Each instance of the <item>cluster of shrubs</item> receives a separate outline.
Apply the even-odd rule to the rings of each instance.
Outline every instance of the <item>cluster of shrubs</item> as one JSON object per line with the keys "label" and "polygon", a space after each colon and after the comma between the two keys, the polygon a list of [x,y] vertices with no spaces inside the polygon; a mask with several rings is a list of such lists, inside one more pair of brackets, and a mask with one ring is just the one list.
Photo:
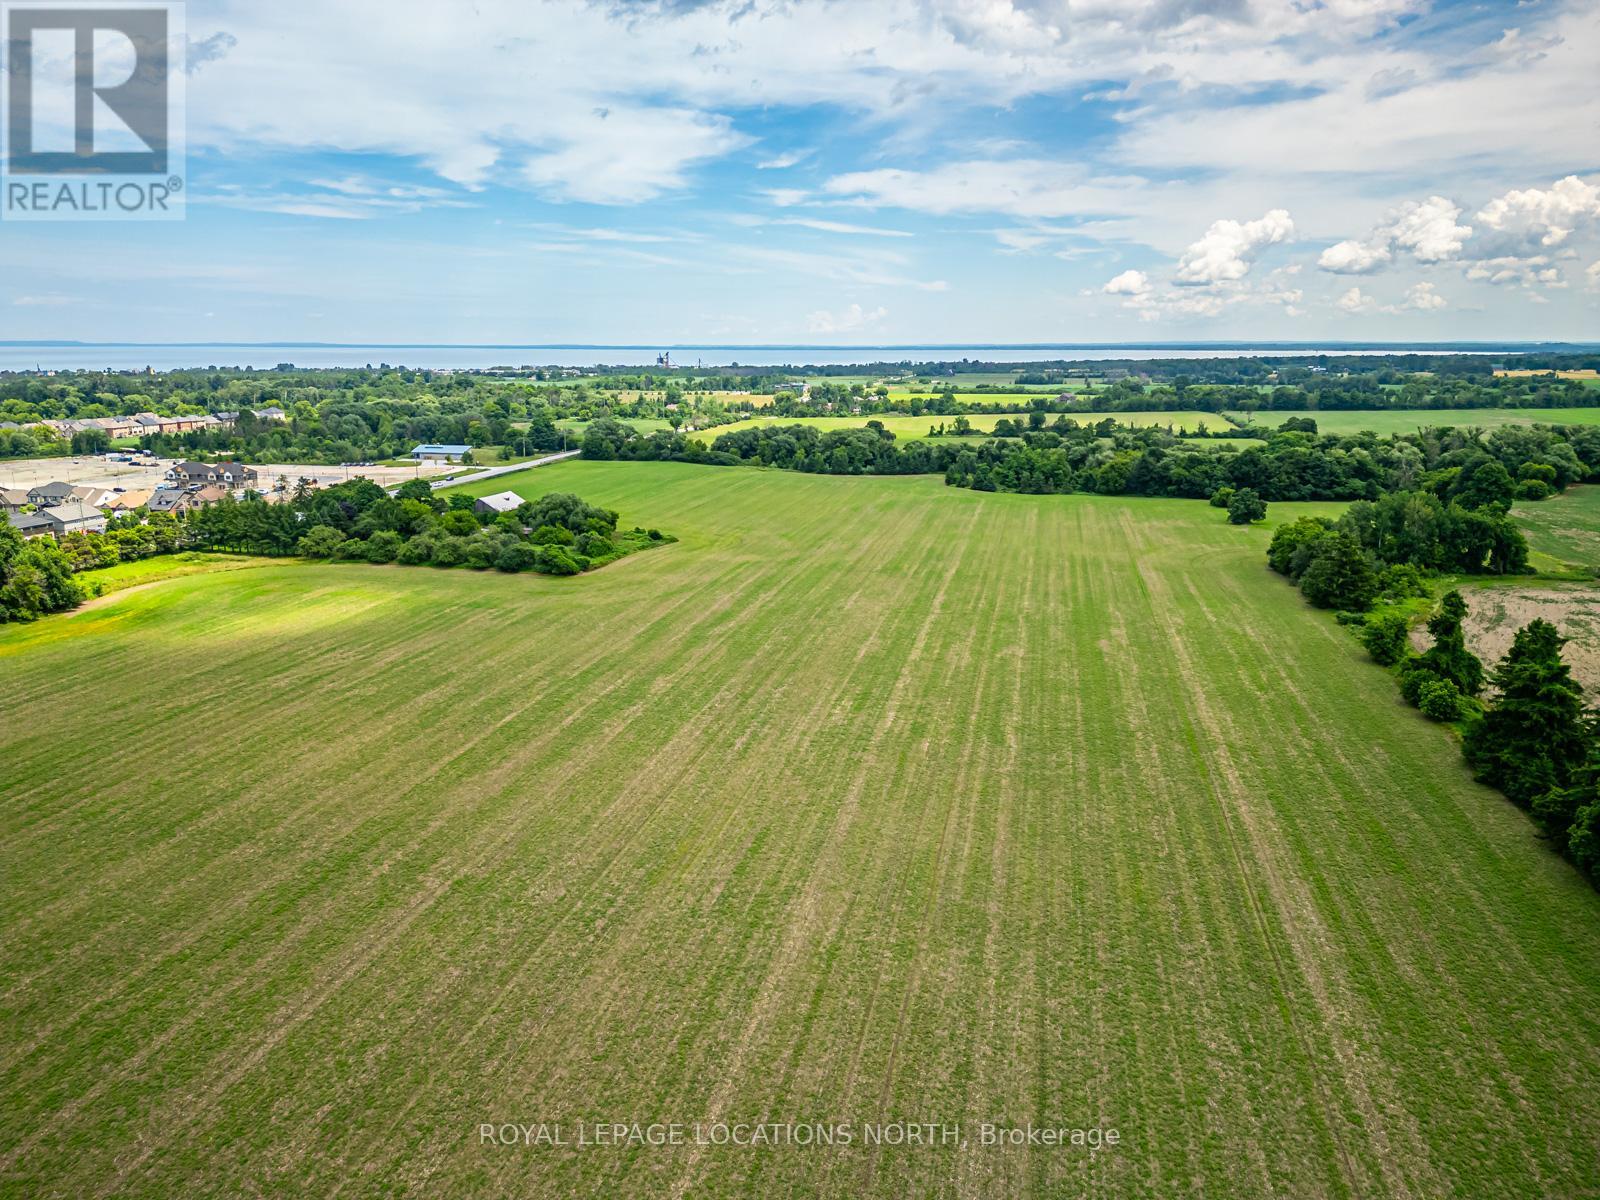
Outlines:
{"label": "cluster of shrubs", "polygon": [[1235,489],[1231,487],[1221,487],[1210,498],[1211,506],[1226,509],[1229,523],[1237,525],[1246,525],[1265,519],[1267,515],[1267,504],[1253,488]]}
{"label": "cluster of shrubs", "polygon": [[75,607],[87,598],[87,590],[73,576],[72,563],[53,539],[44,537],[25,540],[8,522],[0,522],[0,623],[31,621],[49,613],[64,611]]}

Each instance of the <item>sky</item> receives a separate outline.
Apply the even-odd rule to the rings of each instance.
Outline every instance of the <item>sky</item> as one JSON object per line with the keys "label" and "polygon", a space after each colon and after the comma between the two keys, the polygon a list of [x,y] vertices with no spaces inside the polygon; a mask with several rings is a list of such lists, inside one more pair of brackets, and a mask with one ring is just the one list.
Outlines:
{"label": "sky", "polygon": [[1600,340],[1600,1],[1255,0],[535,0],[194,0],[186,6],[187,218],[180,222],[0,222],[0,339],[677,344],[838,344],[1220,340]]}

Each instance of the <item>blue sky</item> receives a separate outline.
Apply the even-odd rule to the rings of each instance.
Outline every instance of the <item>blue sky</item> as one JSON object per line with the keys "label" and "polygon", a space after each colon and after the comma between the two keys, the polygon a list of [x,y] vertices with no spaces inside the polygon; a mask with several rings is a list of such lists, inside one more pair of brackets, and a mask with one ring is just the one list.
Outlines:
{"label": "blue sky", "polygon": [[182,223],[0,224],[0,339],[421,342],[818,343],[1273,339],[1600,338],[1600,3],[1429,4],[1424,0],[684,0],[251,3],[197,0],[187,6],[188,216]]}

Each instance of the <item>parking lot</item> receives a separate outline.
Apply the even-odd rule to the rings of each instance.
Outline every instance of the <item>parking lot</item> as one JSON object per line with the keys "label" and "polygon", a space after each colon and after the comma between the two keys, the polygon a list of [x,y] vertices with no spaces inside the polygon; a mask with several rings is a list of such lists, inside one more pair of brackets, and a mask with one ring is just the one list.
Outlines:
{"label": "parking lot", "polygon": [[[152,489],[165,482],[165,474],[175,459],[151,459],[144,463],[109,462],[103,457],[86,456],[0,461],[0,488],[25,490],[43,483],[55,481],[127,490]],[[336,466],[292,464],[263,464],[252,467],[258,473],[258,490],[270,491],[281,477],[292,485],[302,477],[313,479],[324,487],[361,475],[388,488],[413,478],[437,478],[460,470],[459,466],[428,464],[417,466]]]}

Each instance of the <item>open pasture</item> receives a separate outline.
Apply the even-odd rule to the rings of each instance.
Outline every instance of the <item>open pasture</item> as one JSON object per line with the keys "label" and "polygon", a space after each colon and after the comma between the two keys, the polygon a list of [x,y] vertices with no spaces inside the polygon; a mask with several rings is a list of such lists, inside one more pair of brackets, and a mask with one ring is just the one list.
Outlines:
{"label": "open pasture", "polygon": [[[1262,564],[1269,528],[1237,529],[1202,502],[982,494],[922,478],[846,478],[672,464],[569,462],[479,486],[578,493],[682,541],[578,579],[301,562],[169,579],[27,627],[0,628],[0,668],[12,714],[94,711],[88,728],[24,716],[0,724],[0,1196],[372,1196],[1571,1196],[1593,1191],[1600,1126],[1600,897],[1539,842],[1524,814],[1468,778],[1448,732],[1411,711],[1351,638]],[[691,1140],[717,1123],[850,1124],[851,1144],[754,1149]],[[982,1123],[1117,1130],[1116,1147],[983,1146]],[[689,1145],[578,1147],[578,1122],[683,1122]],[[883,1121],[961,1123],[959,1145],[876,1146],[860,1131]],[[566,1147],[483,1145],[482,1124],[562,1123]],[[1334,506],[1272,505],[1272,524]]]}
{"label": "open pasture", "polygon": [[[708,444],[719,434],[767,425],[778,426],[794,424],[809,425],[821,431],[862,428],[871,420],[879,421],[902,442],[927,438],[930,428],[943,424],[949,430],[956,417],[933,415],[919,417],[884,414],[870,414],[860,416],[838,417],[754,418],[704,431],[698,436]],[[1070,418],[1084,424],[1096,423],[1108,417],[1130,427],[1171,426],[1176,430],[1205,428],[1215,430],[1232,429],[1231,423],[1217,414],[1189,412],[1136,412],[1138,413],[1068,414]],[[1028,413],[1021,411],[1008,414],[968,414],[967,419],[975,430],[987,434],[1002,419],[1025,424]],[[1050,414],[1048,420],[1054,421],[1057,414]]]}
{"label": "open pasture", "polygon": [[1408,410],[1365,411],[1258,412],[1255,416],[1255,422],[1273,430],[1292,417],[1310,417],[1317,422],[1319,432],[1339,435],[1370,431],[1383,435],[1416,433],[1421,428],[1443,426],[1490,428],[1510,424],[1535,424],[1577,425],[1600,424],[1600,407],[1591,408]]}
{"label": "open pasture", "polygon": [[1517,503],[1513,512],[1534,554],[1547,556],[1562,564],[1600,575],[1600,485],[1574,486],[1544,501]]}

